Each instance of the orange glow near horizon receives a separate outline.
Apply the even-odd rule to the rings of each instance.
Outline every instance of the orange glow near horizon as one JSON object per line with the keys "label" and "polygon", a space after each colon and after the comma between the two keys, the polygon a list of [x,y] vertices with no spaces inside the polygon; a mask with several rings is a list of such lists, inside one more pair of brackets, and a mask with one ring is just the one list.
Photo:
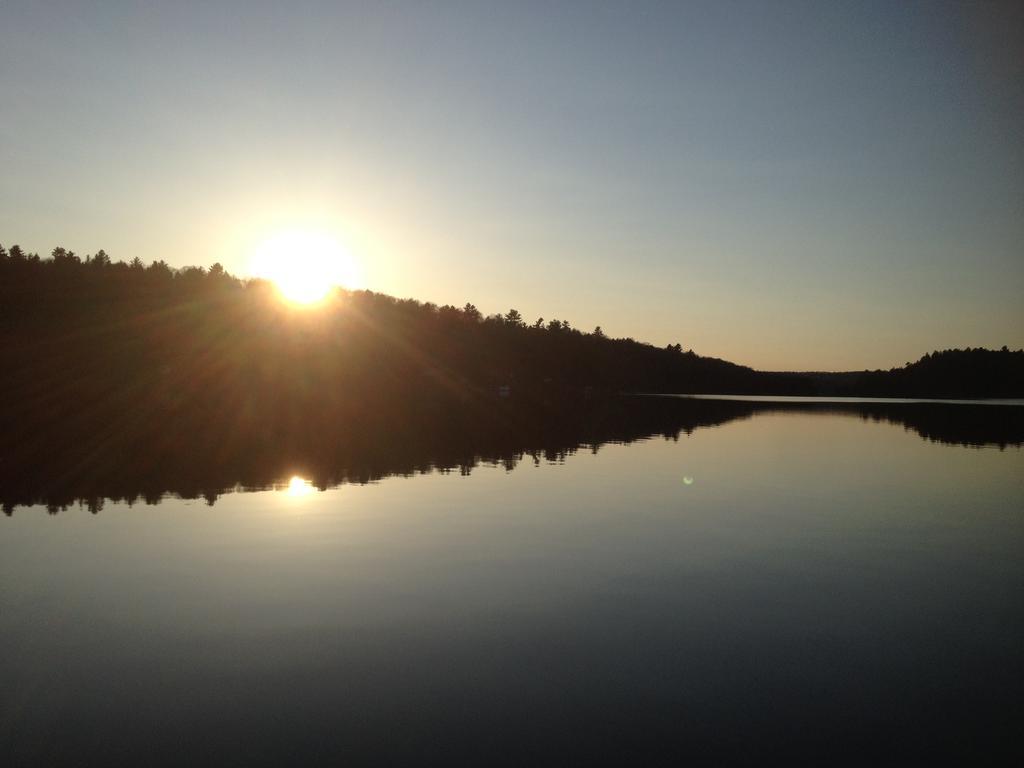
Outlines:
{"label": "orange glow near horizon", "polygon": [[353,289],[361,287],[362,279],[358,265],[348,252],[335,238],[323,232],[303,231],[284,231],[267,238],[258,245],[250,257],[250,273],[272,281],[286,302],[301,306],[313,306],[325,300],[337,286]]}

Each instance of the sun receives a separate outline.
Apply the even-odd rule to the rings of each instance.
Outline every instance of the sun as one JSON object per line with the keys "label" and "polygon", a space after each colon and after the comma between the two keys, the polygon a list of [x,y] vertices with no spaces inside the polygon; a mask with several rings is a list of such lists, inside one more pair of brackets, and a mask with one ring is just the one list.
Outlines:
{"label": "sun", "polygon": [[361,277],[356,263],[346,249],[332,236],[323,232],[293,230],[279,232],[262,241],[252,252],[250,271],[253,275],[272,281],[284,299],[290,303],[303,306],[310,306],[322,302],[339,286],[350,288],[360,288]]}
{"label": "sun", "polygon": [[317,490],[310,481],[296,475],[290,478],[286,488],[287,496],[294,497],[303,497],[313,493]]}

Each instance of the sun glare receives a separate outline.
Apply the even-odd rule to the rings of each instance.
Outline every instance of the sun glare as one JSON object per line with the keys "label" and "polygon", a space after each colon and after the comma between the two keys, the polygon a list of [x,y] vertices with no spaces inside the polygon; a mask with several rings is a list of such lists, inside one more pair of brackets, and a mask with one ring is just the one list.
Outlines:
{"label": "sun glare", "polygon": [[291,497],[304,497],[317,491],[311,482],[299,476],[294,476],[290,478],[287,487],[287,494]]}
{"label": "sun glare", "polygon": [[353,288],[360,287],[361,279],[356,263],[339,242],[326,233],[301,231],[279,232],[264,241],[252,253],[250,270],[252,274],[272,281],[284,299],[293,304],[308,306],[321,302],[338,286]]}

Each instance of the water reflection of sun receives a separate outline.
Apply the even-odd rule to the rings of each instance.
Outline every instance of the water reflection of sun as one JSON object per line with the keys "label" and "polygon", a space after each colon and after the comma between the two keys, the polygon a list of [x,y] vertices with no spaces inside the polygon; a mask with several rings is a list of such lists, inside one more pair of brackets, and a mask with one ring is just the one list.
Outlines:
{"label": "water reflection of sun", "polygon": [[250,257],[250,273],[272,281],[284,299],[295,305],[314,305],[324,300],[339,285],[352,289],[361,287],[361,275],[357,263],[338,241],[326,233],[309,231],[284,231],[271,236],[258,245]]}

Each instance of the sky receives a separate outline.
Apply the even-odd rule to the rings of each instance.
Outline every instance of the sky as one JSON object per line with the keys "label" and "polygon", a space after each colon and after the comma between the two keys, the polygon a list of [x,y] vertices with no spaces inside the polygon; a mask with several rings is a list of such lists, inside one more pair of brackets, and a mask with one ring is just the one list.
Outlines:
{"label": "sky", "polygon": [[944,347],[1024,347],[1024,9],[1020,3],[866,2],[305,2],[25,2],[0,1],[0,243],[46,254],[59,245],[83,255],[104,248],[113,259],[164,260],[172,266],[223,264],[233,274],[248,275],[260,245],[287,230],[334,238],[358,266],[360,287],[441,304],[474,302],[485,314],[516,307],[526,318],[569,319],[575,327],[682,347],[763,369],[841,370],[888,368]]}

